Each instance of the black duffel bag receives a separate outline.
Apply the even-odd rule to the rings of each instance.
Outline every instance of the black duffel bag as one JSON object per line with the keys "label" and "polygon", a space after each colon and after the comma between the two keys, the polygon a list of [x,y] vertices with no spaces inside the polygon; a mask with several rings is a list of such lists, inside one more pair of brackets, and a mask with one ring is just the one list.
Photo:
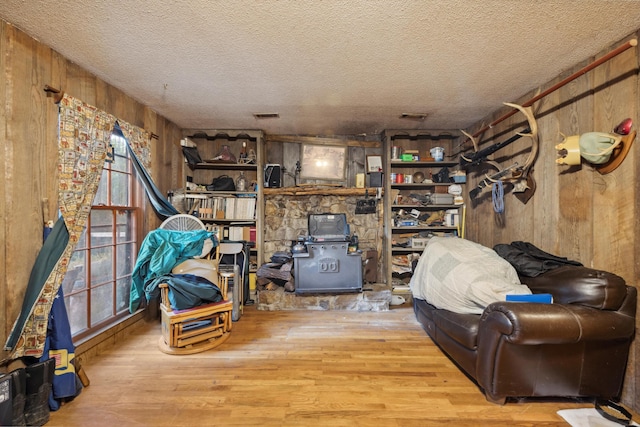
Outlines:
{"label": "black duffel bag", "polygon": [[222,175],[213,179],[211,184],[206,186],[207,191],[235,191],[236,189],[234,181],[230,176],[226,175]]}

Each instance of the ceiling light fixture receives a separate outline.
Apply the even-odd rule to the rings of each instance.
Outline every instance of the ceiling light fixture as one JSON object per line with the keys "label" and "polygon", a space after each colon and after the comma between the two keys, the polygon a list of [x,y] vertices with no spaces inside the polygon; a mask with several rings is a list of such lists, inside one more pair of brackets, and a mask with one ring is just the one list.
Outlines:
{"label": "ceiling light fixture", "polygon": [[427,117],[427,113],[401,113],[400,118],[404,119],[419,120],[423,120]]}
{"label": "ceiling light fixture", "polygon": [[279,113],[253,113],[254,118],[259,119],[265,119],[280,118]]}

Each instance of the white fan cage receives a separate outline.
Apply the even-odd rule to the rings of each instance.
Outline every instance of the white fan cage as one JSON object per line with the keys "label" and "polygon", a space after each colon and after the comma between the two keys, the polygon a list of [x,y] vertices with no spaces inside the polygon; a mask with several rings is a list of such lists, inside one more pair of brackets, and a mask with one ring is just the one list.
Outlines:
{"label": "white fan cage", "polygon": [[178,214],[172,216],[168,218],[160,225],[160,229],[183,231],[196,230],[204,230],[207,228],[202,221],[196,217],[192,215],[186,214]]}

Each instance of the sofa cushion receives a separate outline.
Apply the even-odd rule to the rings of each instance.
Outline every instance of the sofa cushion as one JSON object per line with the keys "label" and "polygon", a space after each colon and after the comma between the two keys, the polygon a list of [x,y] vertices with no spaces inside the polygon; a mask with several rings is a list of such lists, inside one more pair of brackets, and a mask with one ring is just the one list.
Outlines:
{"label": "sofa cushion", "polygon": [[553,295],[554,303],[567,304],[578,304],[599,309],[610,310],[618,310],[627,294],[625,279],[610,272],[577,266],[562,266],[535,277],[521,277],[521,281],[527,285],[535,293],[549,293]]}
{"label": "sofa cushion", "polygon": [[456,313],[481,314],[485,307],[493,302],[504,301],[507,294],[530,294],[531,292],[527,287],[521,284],[515,269],[511,264],[496,254],[494,250],[465,239],[446,237],[431,237],[419,260],[409,285],[414,297],[425,300],[438,308],[449,310]]}
{"label": "sofa cushion", "polygon": [[446,310],[436,310],[433,314],[434,322],[437,327],[457,342],[468,349],[475,350],[477,346],[477,342],[478,330],[481,318],[481,315],[473,314],[464,314],[456,313]]}

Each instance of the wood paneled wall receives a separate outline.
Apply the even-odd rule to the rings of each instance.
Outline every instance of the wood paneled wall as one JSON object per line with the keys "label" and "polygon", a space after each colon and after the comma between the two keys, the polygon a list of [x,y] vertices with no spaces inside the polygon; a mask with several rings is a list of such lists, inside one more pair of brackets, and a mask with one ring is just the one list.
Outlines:
{"label": "wood paneled wall", "polygon": [[[602,175],[591,165],[583,161],[581,166],[570,167],[556,164],[557,152],[554,146],[562,140],[560,132],[566,135],[577,135],[593,131],[611,132],[616,125],[628,117],[633,119],[635,130],[640,126],[638,88],[639,48],[631,48],[544,98],[534,105],[540,133],[540,150],[533,173],[537,186],[534,196],[525,205],[505,189],[503,214],[494,213],[490,191],[485,191],[482,198],[467,209],[467,238],[488,246],[515,241],[528,241],[548,252],[580,261],[587,266],[610,271],[623,277],[629,285],[638,286],[640,267],[636,261],[640,247],[638,209],[640,205],[640,141],[635,141],[628,156],[620,167],[610,174]],[[636,338],[629,360],[622,401],[638,411],[640,404],[640,339]],[[516,114],[485,133],[481,147],[505,140],[526,124],[521,114]],[[525,159],[530,145],[528,138],[523,139],[494,154],[494,159],[505,165]],[[635,34],[563,74],[540,89],[545,90],[636,35]],[[502,109],[469,129],[472,133],[501,116],[509,110]],[[482,174],[481,167],[469,175],[468,188],[472,188]],[[504,100],[510,102],[524,102],[536,95],[535,91],[517,100]]]}
{"label": "wood paneled wall", "polygon": [[[640,142],[636,141],[628,157],[619,169],[608,175],[601,175],[588,164],[573,168],[555,165],[555,144],[559,142],[559,132],[569,135],[593,131],[609,131],[624,118],[631,117],[636,125],[640,124],[638,90],[638,48],[633,48],[541,100],[535,108],[540,130],[541,148],[533,174],[538,185],[534,197],[525,205],[510,194],[505,194],[505,213],[495,214],[487,190],[481,199],[467,209],[467,238],[488,246],[516,240],[529,241],[544,250],[580,261],[588,266],[609,270],[624,277],[628,283],[637,287],[640,267],[635,260],[640,248],[638,208],[640,204]],[[44,84],[59,88],[124,120],[144,128],[159,136],[153,142],[152,175],[162,192],[180,187],[183,161],[177,148],[181,134],[176,125],[0,19],[0,138],[2,149],[0,176],[4,182],[0,189],[0,293],[0,340],[4,343],[19,312],[32,265],[42,244],[42,199],[48,198],[50,212],[56,212],[57,107],[43,90]],[[640,339],[635,339],[626,377],[622,401],[640,412]],[[506,139],[523,119],[517,114],[484,134],[483,145]],[[529,144],[523,139],[493,155],[495,159],[506,165],[526,154]],[[148,208],[145,217],[145,231],[157,227],[159,221]],[[482,171],[470,174],[468,188],[478,181]],[[488,123],[505,113],[501,109],[482,122]],[[559,81],[587,63],[557,77]],[[535,93],[523,95],[523,100],[530,99]]]}
{"label": "wood paneled wall", "polygon": [[[3,213],[0,219],[0,337],[3,346],[20,311],[32,265],[42,245],[43,215],[42,200],[47,197],[51,216],[57,213],[57,105],[43,91],[45,84],[60,89],[125,121],[141,127],[158,136],[152,143],[152,174],[157,185],[164,192],[179,185],[179,169],[171,173],[157,173],[161,171],[174,170],[171,165],[180,164],[180,153],[173,144],[179,145],[180,128],[114,87],[106,83],[4,21],[0,20],[0,137],[2,152],[0,159],[0,174],[3,184],[0,188],[0,209]],[[145,212],[144,231],[158,227],[159,221],[149,207]],[[9,356],[4,351],[2,360]]]}

